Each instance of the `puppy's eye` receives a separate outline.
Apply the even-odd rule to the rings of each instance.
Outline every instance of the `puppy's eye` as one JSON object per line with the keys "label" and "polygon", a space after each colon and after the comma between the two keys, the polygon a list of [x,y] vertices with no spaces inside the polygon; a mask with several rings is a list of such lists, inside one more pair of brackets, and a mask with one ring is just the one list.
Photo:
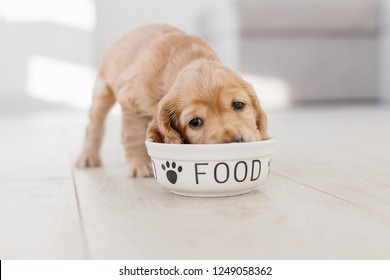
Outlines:
{"label": "puppy's eye", "polygon": [[232,105],[233,110],[242,110],[244,108],[245,104],[242,102],[233,102]]}
{"label": "puppy's eye", "polygon": [[203,125],[203,121],[199,118],[195,118],[193,119],[189,122],[189,125],[194,128],[197,128]]}

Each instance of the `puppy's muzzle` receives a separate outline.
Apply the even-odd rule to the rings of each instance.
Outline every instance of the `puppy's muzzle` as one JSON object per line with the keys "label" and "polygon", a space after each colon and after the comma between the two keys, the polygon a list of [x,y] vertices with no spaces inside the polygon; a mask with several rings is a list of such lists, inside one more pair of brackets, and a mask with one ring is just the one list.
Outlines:
{"label": "puppy's muzzle", "polygon": [[240,143],[244,142],[241,136],[236,136],[229,139],[226,139],[226,138],[222,140],[222,143]]}

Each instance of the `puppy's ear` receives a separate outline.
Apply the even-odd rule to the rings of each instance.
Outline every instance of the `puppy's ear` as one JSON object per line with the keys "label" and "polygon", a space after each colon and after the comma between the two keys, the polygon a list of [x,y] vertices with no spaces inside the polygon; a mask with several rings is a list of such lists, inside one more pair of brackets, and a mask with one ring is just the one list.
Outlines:
{"label": "puppy's ear", "polygon": [[173,96],[168,95],[162,98],[159,104],[157,113],[152,120],[148,127],[147,132],[147,138],[159,143],[179,144],[183,143],[182,137],[178,131],[178,120],[177,113],[178,113],[175,109],[176,105]]}
{"label": "puppy's ear", "polygon": [[266,114],[262,108],[255,92],[253,88],[250,89],[252,89],[249,93],[252,105],[255,110],[257,114],[256,119],[256,124],[261,136],[262,140],[266,140],[269,139],[268,133],[267,130],[267,118]]}

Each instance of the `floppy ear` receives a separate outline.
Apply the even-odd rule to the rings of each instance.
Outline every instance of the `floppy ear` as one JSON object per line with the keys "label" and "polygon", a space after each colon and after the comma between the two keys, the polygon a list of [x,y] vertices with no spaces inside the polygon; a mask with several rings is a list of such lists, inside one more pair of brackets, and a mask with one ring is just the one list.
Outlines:
{"label": "floppy ear", "polygon": [[253,88],[249,93],[252,105],[255,110],[257,114],[256,119],[256,124],[261,136],[262,140],[266,140],[269,139],[268,133],[267,130],[267,118],[266,114],[262,108],[255,92]]}
{"label": "floppy ear", "polygon": [[174,97],[169,94],[162,98],[158,105],[158,109],[157,113],[152,120],[148,127],[147,132],[147,137],[155,142],[163,143],[176,144],[182,144],[183,140],[180,134],[177,129],[178,127],[178,122],[177,113],[175,109],[175,103]]}

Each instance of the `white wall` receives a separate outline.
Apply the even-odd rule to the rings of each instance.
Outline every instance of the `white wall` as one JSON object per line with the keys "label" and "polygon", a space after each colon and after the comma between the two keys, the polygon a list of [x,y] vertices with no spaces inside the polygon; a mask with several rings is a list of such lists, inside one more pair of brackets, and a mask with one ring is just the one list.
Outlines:
{"label": "white wall", "polygon": [[93,70],[96,53],[95,48],[95,5],[94,0],[9,0],[1,0],[0,9],[0,99],[5,100],[13,100],[28,99],[42,98],[46,101],[66,101],[70,98],[77,98],[80,89],[90,91],[90,78],[93,74]]}
{"label": "white wall", "polygon": [[209,9],[230,1],[231,0],[198,0],[194,1],[176,0],[111,0],[0,0],[0,97],[3,101],[7,99],[18,99],[36,98],[48,101],[56,101],[73,105],[80,105],[89,103],[95,68],[100,60],[104,51],[110,43],[123,33],[145,24],[162,22],[172,24],[191,33],[197,33],[200,16]]}
{"label": "white wall", "polygon": [[118,0],[111,1],[103,0],[96,0],[97,8],[97,37],[98,57],[101,57],[104,51],[110,43],[123,33],[142,25],[152,23],[166,23],[174,25],[188,32],[198,34],[199,32],[199,21],[201,16],[211,10],[216,9],[222,5],[228,4],[231,0],[198,0],[194,1],[182,0],[144,0],[140,1]]}
{"label": "white wall", "polygon": [[[228,13],[220,19],[216,12],[222,9],[235,8],[232,0],[111,0],[0,0],[0,98],[23,98],[30,97],[68,103],[82,99],[89,103],[95,68],[109,44],[124,32],[145,24],[160,22],[169,23],[189,32],[204,35],[200,30],[210,28],[210,23],[201,20],[207,15],[213,20],[213,24],[227,26],[230,31],[235,27],[234,18]],[[381,57],[380,62],[380,97],[384,100],[390,100],[390,31],[390,0],[382,0],[383,36],[380,42]],[[240,58],[229,53],[227,45],[233,42],[226,36],[220,48],[220,56],[227,65],[234,67]]]}

